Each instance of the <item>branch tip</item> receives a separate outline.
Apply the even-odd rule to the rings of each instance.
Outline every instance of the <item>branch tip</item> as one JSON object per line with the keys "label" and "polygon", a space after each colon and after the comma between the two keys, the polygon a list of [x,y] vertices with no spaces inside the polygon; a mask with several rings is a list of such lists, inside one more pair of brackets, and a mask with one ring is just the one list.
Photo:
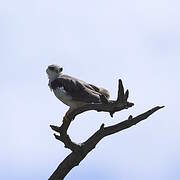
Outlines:
{"label": "branch tip", "polygon": [[59,140],[61,139],[60,136],[54,133],[55,134],[53,134],[56,139]]}
{"label": "branch tip", "polygon": [[155,111],[154,112],[165,107],[166,106],[157,106],[153,108],[152,107],[151,111]]}
{"label": "branch tip", "polygon": [[124,96],[124,101],[126,102],[129,96],[129,90],[127,89]]}
{"label": "branch tip", "polygon": [[113,118],[114,112],[109,112],[111,117]]}
{"label": "branch tip", "polygon": [[105,125],[104,123],[100,126],[100,130],[103,130]]}
{"label": "branch tip", "polygon": [[128,118],[128,120],[134,119],[133,118],[133,116],[131,114]]}
{"label": "branch tip", "polygon": [[117,101],[119,102],[123,102],[124,100],[124,89],[123,84],[121,79],[119,79],[118,84],[118,94]]}
{"label": "branch tip", "polygon": [[61,128],[57,126],[51,125],[50,124],[51,129],[57,132],[60,132]]}
{"label": "branch tip", "polygon": [[127,101],[127,106],[130,107],[134,106],[134,103],[128,102]]}

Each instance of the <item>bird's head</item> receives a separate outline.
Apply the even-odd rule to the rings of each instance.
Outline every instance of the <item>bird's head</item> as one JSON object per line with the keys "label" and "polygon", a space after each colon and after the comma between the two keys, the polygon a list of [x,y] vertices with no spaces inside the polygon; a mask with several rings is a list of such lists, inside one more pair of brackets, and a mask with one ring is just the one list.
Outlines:
{"label": "bird's head", "polygon": [[46,70],[46,74],[47,73],[49,79],[52,80],[56,78],[62,73],[63,69],[64,68],[60,67],[57,65],[52,64],[51,66],[50,64]]}

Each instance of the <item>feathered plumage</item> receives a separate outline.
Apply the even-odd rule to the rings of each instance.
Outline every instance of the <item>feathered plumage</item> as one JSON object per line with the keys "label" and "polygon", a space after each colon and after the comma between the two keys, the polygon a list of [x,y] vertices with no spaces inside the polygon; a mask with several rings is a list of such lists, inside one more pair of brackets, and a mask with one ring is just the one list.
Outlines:
{"label": "feathered plumage", "polygon": [[107,100],[109,97],[109,93],[106,89],[97,87],[97,86],[90,84],[87,83],[83,81],[67,75],[63,75],[62,72],[63,69],[56,65],[49,65],[46,71],[48,75],[49,79],[49,85],[58,99],[60,100],[71,108],[75,108],[83,105],[89,103],[100,103],[101,101],[101,97],[99,96],[104,96]]}

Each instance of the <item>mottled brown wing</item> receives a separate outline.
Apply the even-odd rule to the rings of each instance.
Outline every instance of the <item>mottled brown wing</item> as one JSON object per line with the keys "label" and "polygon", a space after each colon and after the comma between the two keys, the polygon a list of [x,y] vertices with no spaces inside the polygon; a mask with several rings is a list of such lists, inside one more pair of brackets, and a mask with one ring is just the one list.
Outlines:
{"label": "mottled brown wing", "polygon": [[82,81],[72,77],[66,75],[62,75],[62,76],[56,79],[52,82],[51,81],[51,86],[54,91],[56,88],[60,88],[63,87],[67,94],[71,96],[73,101],[79,101],[89,103],[97,103],[101,101],[100,98],[99,94],[97,93],[92,89],[87,87],[86,85],[87,84]]}

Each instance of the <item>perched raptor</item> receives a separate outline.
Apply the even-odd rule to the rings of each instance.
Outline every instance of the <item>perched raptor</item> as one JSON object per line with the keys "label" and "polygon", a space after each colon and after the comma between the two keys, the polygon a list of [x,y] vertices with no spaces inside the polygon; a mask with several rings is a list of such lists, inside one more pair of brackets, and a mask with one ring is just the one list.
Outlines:
{"label": "perched raptor", "polygon": [[109,93],[106,89],[97,87],[97,86],[90,84],[87,83],[83,81],[70,76],[66,75],[62,73],[63,69],[64,68],[57,66],[59,65],[49,65],[46,71],[49,79],[49,86],[51,90],[53,90],[54,93],[57,98],[65,104],[69,106],[71,110],[89,103],[100,103],[103,101],[108,101],[109,97]]}

